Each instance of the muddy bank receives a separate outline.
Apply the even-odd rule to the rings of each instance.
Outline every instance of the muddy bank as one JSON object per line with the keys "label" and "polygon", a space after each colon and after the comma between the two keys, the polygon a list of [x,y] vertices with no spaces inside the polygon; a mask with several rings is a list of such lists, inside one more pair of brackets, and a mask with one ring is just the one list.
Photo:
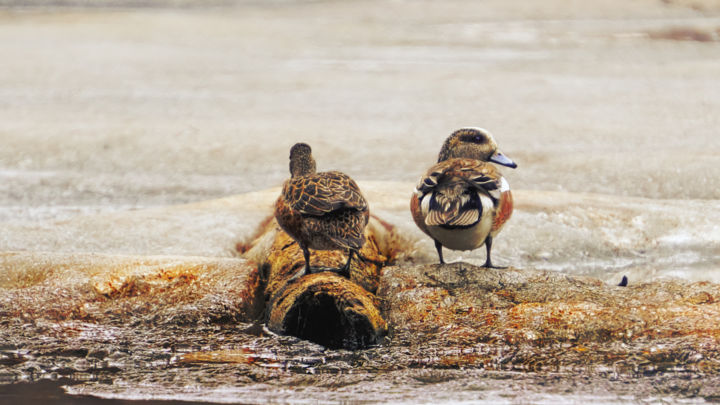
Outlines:
{"label": "muddy bank", "polygon": [[[300,396],[314,400],[374,402],[379,401],[413,402],[419,395],[431,402],[470,400],[492,402],[508,398],[512,401],[551,398],[559,401],[614,402],[652,398],[700,401],[720,398],[720,354],[718,350],[720,285],[679,281],[631,282],[626,288],[591,279],[529,269],[488,270],[463,263],[444,265],[403,263],[383,269],[376,298],[389,331],[382,343],[358,351],[333,350],[294,336],[275,335],[252,321],[258,307],[248,303],[266,300],[258,286],[257,266],[241,259],[4,253],[0,258],[2,327],[0,333],[0,380],[2,384],[63,379],[70,393],[108,398],[153,398],[231,402],[293,402]],[[34,271],[15,271],[30,265]]]}
{"label": "muddy bank", "polygon": [[386,269],[378,294],[384,304],[393,344],[413,347],[417,345],[438,348],[423,362],[436,367],[466,367],[493,370],[513,370],[555,372],[581,371],[593,374],[617,374],[640,375],[664,372],[691,372],[715,374],[720,370],[720,351],[716,348],[720,334],[720,285],[706,282],[667,281],[647,283],[632,280],[628,287],[609,285],[594,279],[523,269],[485,269],[463,263],[449,265],[403,266]]}
{"label": "muddy bank", "polygon": [[[73,253],[0,252],[0,314],[5,325],[32,324],[47,322],[85,322],[95,325],[125,325],[202,324],[238,322],[252,319],[260,310],[256,298],[261,287],[256,267],[244,260],[185,256],[129,256]],[[9,339],[5,342],[11,346],[14,339]]]}
{"label": "muddy bank", "polygon": [[[450,266],[436,266],[431,242],[420,237],[407,216],[407,183],[363,182],[375,212],[393,225],[373,218],[371,247],[388,260],[382,269],[373,266],[354,268],[350,280],[319,274],[313,276],[357,284],[377,309],[375,326],[386,323],[387,337],[362,350],[332,349],[285,333],[295,333],[273,325],[272,302],[283,303],[283,280],[297,268],[301,257],[266,218],[277,189],[188,205],[87,216],[55,223],[5,224],[5,239],[37,249],[44,245],[65,253],[20,251],[0,253],[0,383],[5,384],[63,379],[72,381],[68,392],[108,398],[120,398],[255,402],[291,402],[299,395],[316,400],[413,402],[418,396],[436,402],[462,399],[495,402],[500,398],[544,400],[550,394],[565,402],[609,402],[651,398],[703,400],[716,398],[720,371],[717,348],[718,285],[665,280],[630,272],[629,287],[617,287],[617,272],[603,280],[537,269],[545,265],[592,266],[583,250],[590,247],[637,258],[650,275],[669,264],[637,253],[647,248],[661,251],[674,242],[700,253],[707,267],[712,264],[714,202],[674,202],[519,190],[518,212],[497,246],[501,261],[517,265],[507,270],[486,270],[471,265],[484,259],[482,251]],[[333,267],[345,261],[341,252],[314,254]],[[683,205],[683,217],[663,222]],[[183,251],[206,256],[226,255],[230,257],[182,256]],[[166,252],[167,256],[147,256],[152,251]],[[255,236],[240,239],[238,233]]]}

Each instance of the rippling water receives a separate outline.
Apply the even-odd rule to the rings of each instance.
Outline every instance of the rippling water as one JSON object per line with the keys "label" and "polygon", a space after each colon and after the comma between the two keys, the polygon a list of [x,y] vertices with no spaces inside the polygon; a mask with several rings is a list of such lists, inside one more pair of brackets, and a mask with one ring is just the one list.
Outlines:
{"label": "rippling water", "polygon": [[[375,212],[414,237],[413,260],[435,261],[432,243],[414,228],[407,211],[407,199],[417,178],[433,162],[444,138],[454,129],[469,125],[487,127],[520,168],[503,170],[516,193],[517,211],[493,247],[501,264],[594,276],[615,284],[625,274],[634,282],[669,277],[720,282],[720,61],[720,9],[710,1],[688,8],[682,2],[630,4],[613,1],[599,5],[550,1],[537,5],[509,2],[328,2],[240,2],[209,9],[137,8],[0,8],[0,48],[3,58],[0,80],[0,251],[234,257],[236,243],[248,237],[265,214],[287,172],[288,149],[296,140],[311,143],[320,169],[341,169],[360,181]],[[141,370],[178,362],[187,347],[252,351],[263,367],[345,374],[373,353],[350,354],[325,351],[290,338],[255,336],[206,325],[174,346],[155,340],[152,328],[29,320],[19,316],[5,321],[13,333],[26,327],[27,336],[6,335],[0,380],[67,373],[80,380],[122,369],[124,376],[111,385],[74,386],[70,392],[122,398],[158,398],[252,401],[258,394],[280,403],[296,397],[245,369],[242,379],[258,378],[269,387],[232,389],[233,366],[201,367],[181,393],[175,394],[173,366],[160,376]],[[530,382],[514,378],[497,393],[491,387],[502,375],[483,380],[482,387],[454,389],[464,395],[434,399],[450,402],[485,398],[489,403]],[[393,373],[390,387],[407,387],[396,397],[389,397],[378,382],[368,400],[412,401],[412,386],[426,377]],[[15,358],[35,349],[43,352],[21,373],[7,371]],[[531,391],[536,403],[581,400],[566,393]],[[61,352],[89,337],[105,354]],[[447,254],[449,259],[483,263],[483,251]],[[221,198],[244,193],[242,211],[229,210]],[[366,401],[350,388],[327,401]],[[621,397],[579,390],[597,402],[623,401]],[[303,387],[303,371],[280,379],[281,383]],[[47,288],[64,289],[68,278],[47,279]],[[706,37],[680,35],[677,27]],[[39,348],[28,344],[43,335]],[[318,400],[323,390],[307,394]],[[360,369],[372,375],[375,365]],[[7,305],[13,294],[2,292]]]}

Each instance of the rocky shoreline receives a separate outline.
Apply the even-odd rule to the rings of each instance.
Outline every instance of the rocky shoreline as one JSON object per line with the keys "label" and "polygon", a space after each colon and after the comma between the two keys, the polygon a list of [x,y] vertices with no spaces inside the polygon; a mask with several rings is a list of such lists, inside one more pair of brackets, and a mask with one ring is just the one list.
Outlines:
{"label": "rocky shoreline", "polygon": [[[375,393],[367,398],[381,398],[382,386],[403,386],[402,393],[385,399],[403,401],[432,386],[454,391],[458,398],[492,398],[496,385],[538,395],[579,395],[582,400],[648,396],[713,400],[720,397],[715,381],[720,381],[719,342],[720,286],[714,283],[677,281],[632,282],[623,288],[590,278],[529,269],[487,269],[460,262],[445,265],[392,262],[399,254],[395,228],[375,218],[370,228],[373,249],[387,260],[381,271],[354,272],[350,281],[329,272],[305,276],[288,287],[281,285],[302,256],[288,251],[286,237],[268,220],[242,258],[163,257],[13,252],[0,255],[3,326],[0,362],[2,385],[68,378],[68,392],[108,397],[125,395],[121,387],[151,385],[154,395],[178,400],[174,387],[183,381],[197,381],[210,393],[224,386],[278,400],[278,387],[346,401],[364,390]],[[320,322],[303,321],[295,303],[309,303],[317,306],[339,304],[337,314],[373,320],[375,327],[353,329],[350,350],[334,350],[296,337],[276,335],[271,330],[317,341],[352,324],[327,316]],[[355,306],[348,297],[355,295],[369,299],[364,305],[371,312],[343,311]],[[303,334],[286,327],[288,316],[306,327]],[[335,251],[320,260],[343,263]],[[307,300],[319,294],[344,300]],[[54,277],[67,281],[59,289]],[[436,400],[450,400],[435,393]]]}

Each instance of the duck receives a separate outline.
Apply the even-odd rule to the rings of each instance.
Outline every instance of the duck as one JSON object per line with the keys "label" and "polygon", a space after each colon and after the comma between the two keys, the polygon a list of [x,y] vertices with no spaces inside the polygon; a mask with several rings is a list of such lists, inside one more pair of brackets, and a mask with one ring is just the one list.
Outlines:
{"label": "duck", "polygon": [[474,127],[466,127],[454,131],[444,142],[438,156],[438,162],[427,170],[418,183],[411,197],[410,206],[412,217],[419,229],[433,239],[440,263],[444,264],[443,247],[453,250],[470,251],[485,245],[486,251],[485,268],[506,268],[493,265],[491,254],[493,241],[513,213],[513,199],[508,182],[502,175],[495,164],[515,169],[517,164],[501,152],[492,134],[486,129]]}
{"label": "duck", "polygon": [[[290,278],[295,279],[307,274],[322,271],[334,271],[349,278],[350,265],[354,255],[360,256],[359,251],[365,243],[365,229],[369,220],[369,205],[357,184],[350,176],[338,171],[316,172],[316,163],[312,155],[312,148],[307,143],[297,143],[290,148],[289,165],[291,177],[284,182],[281,193],[275,204],[274,215],[279,225],[300,247],[304,255],[305,267]],[[317,250],[348,250],[348,258],[344,266],[338,269],[312,268],[310,264],[310,249]]]}

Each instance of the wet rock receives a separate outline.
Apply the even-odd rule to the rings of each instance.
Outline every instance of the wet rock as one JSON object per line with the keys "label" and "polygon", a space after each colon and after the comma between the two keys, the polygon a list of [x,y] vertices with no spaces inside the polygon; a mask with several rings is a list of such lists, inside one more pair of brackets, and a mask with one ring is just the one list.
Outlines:
{"label": "wet rock", "polygon": [[26,362],[28,359],[21,355],[21,354],[9,352],[10,353],[0,352],[0,366],[14,366]]}
{"label": "wet rock", "polygon": [[209,258],[185,256],[126,256],[77,253],[5,252],[0,254],[0,313],[9,319],[21,319],[32,323],[42,319],[53,321],[79,320],[106,324],[121,323],[155,325],[184,324],[189,325],[236,322],[255,319],[261,309],[260,278],[254,265],[242,259]]}
{"label": "wet rock", "polygon": [[107,351],[103,349],[93,349],[89,351],[88,356],[90,358],[101,360],[105,359],[108,355]]}
{"label": "wet rock", "polygon": [[88,355],[89,351],[87,348],[81,347],[71,347],[69,348],[65,348],[58,353],[59,356],[72,357],[80,357],[84,358]]}
{"label": "wet rock", "polygon": [[608,285],[593,279],[527,269],[486,269],[462,263],[448,264],[386,267],[378,292],[394,344],[421,345],[443,349],[435,352],[435,358],[426,360],[428,365],[475,366],[491,369],[551,370],[610,366],[611,372],[650,373],[682,369],[715,369],[720,366],[720,353],[717,349],[720,331],[719,285],[703,282],[663,281],[633,284],[627,287]]}

